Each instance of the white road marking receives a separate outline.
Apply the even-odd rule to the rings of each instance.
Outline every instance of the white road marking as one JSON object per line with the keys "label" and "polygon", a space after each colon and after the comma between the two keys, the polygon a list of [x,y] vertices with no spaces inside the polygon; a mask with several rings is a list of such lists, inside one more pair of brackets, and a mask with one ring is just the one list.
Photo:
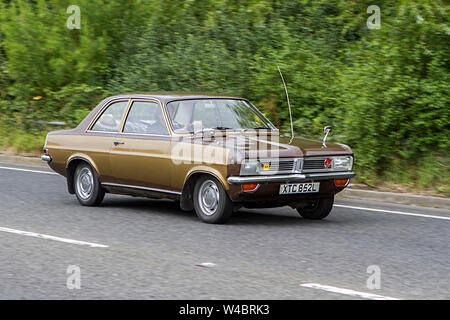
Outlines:
{"label": "white road marking", "polygon": [[[445,220],[450,220],[450,217],[439,216],[414,213],[388,210],[371,208],[351,206],[334,204],[334,207],[349,208],[349,209],[362,210],[378,212],[397,214],[402,215],[406,215],[420,217],[431,218]],[[0,166],[0,169],[20,171],[37,173],[46,174],[56,175],[59,174],[55,172],[26,169],[21,168],[9,167]]]}
{"label": "white road marking", "polygon": [[84,245],[92,247],[102,248],[106,248],[110,246],[94,243],[64,238],[48,235],[25,231],[14,229],[2,227],[0,227],[0,231],[16,234],[33,237],[50,240],[79,245]]}
{"label": "white road marking", "polygon": [[434,215],[430,215],[415,213],[405,212],[399,211],[395,211],[380,209],[371,208],[363,207],[359,207],[343,205],[339,205],[335,204],[334,206],[336,207],[353,209],[357,210],[361,210],[379,212],[396,214],[400,215],[404,215],[420,217],[431,218],[446,220],[450,220],[450,217],[438,216]]}
{"label": "white road marking", "polygon": [[9,167],[0,166],[0,169],[11,170],[18,171],[31,172],[35,173],[50,174],[55,175],[58,173],[54,172],[44,171],[37,170],[25,169],[21,168]]}
{"label": "white road marking", "polygon": [[206,263],[202,263],[195,265],[197,266],[207,268],[212,268],[216,266],[216,264],[209,262],[204,262]]}
{"label": "white road marking", "polygon": [[306,283],[304,284],[300,284],[300,286],[309,288],[322,290],[335,293],[341,294],[358,297],[366,299],[377,300],[398,300],[400,299],[385,296],[379,295],[363,292],[347,289],[331,286],[318,284],[316,283]]}

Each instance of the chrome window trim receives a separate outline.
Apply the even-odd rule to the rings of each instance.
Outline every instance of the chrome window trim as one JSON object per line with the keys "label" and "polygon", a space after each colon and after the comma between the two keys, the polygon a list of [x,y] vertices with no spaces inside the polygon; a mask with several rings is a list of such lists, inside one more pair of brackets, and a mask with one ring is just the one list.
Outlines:
{"label": "chrome window trim", "polygon": [[[169,130],[175,135],[186,135],[191,136],[195,133],[180,133],[175,131],[172,124],[172,121],[169,116],[169,112],[167,111],[167,107],[169,103],[190,100],[231,100],[242,101],[255,113],[262,118],[263,122],[268,125],[267,130],[272,131],[278,131],[278,129],[263,115],[261,111],[257,108],[248,100],[244,98],[234,97],[205,97],[193,98],[187,97],[189,98],[183,98],[179,99],[177,98],[169,100],[164,103],[163,108],[167,116],[167,121]],[[236,131],[249,130],[253,130],[251,129],[231,129]]]}
{"label": "chrome window trim", "polygon": [[179,195],[181,195],[181,192],[173,191],[162,189],[146,187],[132,185],[128,185],[113,183],[102,183],[100,184],[105,186],[120,187],[133,189],[137,189],[149,191],[165,193]]}
{"label": "chrome window trim", "polygon": [[94,133],[98,133],[111,134],[117,134],[118,132],[103,131],[93,130],[90,130],[86,131],[86,133],[90,133],[90,132]]}
{"label": "chrome window trim", "polygon": [[152,134],[133,133],[117,132],[116,132],[98,131],[94,130],[90,130],[87,132],[92,133],[99,133],[119,135],[132,135],[149,136],[153,136],[170,138],[172,136],[168,135]]}
{"label": "chrome window trim", "polygon": [[[117,133],[121,134],[136,135],[153,136],[170,137],[172,136],[172,132],[169,119],[164,106],[163,105],[159,100],[150,98],[130,98],[130,101],[126,109],[124,114],[124,118],[119,129],[121,129]],[[123,131],[125,127],[126,121],[130,112],[134,102],[152,102],[158,105],[163,115],[168,133],[164,135],[158,134],[136,133],[123,132]]]}
{"label": "chrome window trim", "polygon": [[268,124],[272,132],[273,131],[279,131],[279,130],[276,126],[272,124],[268,118],[255,106],[248,100],[247,99],[243,99],[253,110],[255,112],[264,120],[266,121],[266,124]]}
{"label": "chrome window trim", "polygon": [[115,134],[124,135],[130,135],[147,136],[153,136],[170,138],[171,136],[170,134],[166,135],[157,134],[139,133],[133,133],[123,132],[119,132]]}
{"label": "chrome window trim", "polygon": [[[86,128],[85,133],[90,132],[110,133],[114,134],[119,132],[123,121],[123,117],[124,115],[127,111],[129,107],[131,99],[129,98],[118,98],[106,102],[105,104],[98,112]],[[91,130],[100,116],[103,114],[110,105],[116,102],[120,102],[121,101],[128,101],[127,105],[125,108],[124,113],[122,116],[121,122],[119,125],[119,130],[117,131],[103,131]]]}

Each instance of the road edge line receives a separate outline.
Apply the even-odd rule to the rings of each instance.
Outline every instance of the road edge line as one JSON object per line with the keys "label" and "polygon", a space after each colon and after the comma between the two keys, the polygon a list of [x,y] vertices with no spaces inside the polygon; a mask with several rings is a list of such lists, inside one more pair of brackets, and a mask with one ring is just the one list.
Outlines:
{"label": "road edge line", "polygon": [[78,245],[83,245],[91,247],[100,248],[107,248],[110,246],[101,244],[96,243],[77,240],[65,238],[43,234],[32,232],[20,230],[9,228],[4,227],[0,227],[0,231],[15,234],[32,237],[61,242]]}
{"label": "road edge line", "polygon": [[401,299],[391,297],[374,294],[365,292],[357,291],[349,289],[342,288],[326,285],[324,285],[316,283],[302,283],[304,284],[300,284],[300,286],[308,288],[321,290],[329,292],[347,295],[372,300],[399,300]]}
{"label": "road edge line", "polygon": [[11,167],[0,166],[0,169],[16,171],[31,172],[36,173],[49,174],[53,175],[57,175],[59,173],[47,171],[36,170],[28,169],[21,168]]}
{"label": "road edge line", "polygon": [[397,211],[396,211],[381,209],[362,207],[360,207],[352,206],[335,204],[334,203],[333,207],[346,208],[350,209],[361,210],[377,212],[388,213],[402,215],[406,215],[419,217],[432,218],[444,220],[450,220],[450,217],[431,215],[416,213]]}

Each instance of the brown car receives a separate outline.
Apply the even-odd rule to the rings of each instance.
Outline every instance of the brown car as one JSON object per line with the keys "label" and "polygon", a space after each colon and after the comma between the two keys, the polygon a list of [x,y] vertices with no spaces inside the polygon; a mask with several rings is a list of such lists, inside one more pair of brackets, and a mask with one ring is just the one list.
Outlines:
{"label": "brown car", "polygon": [[56,172],[66,177],[69,194],[75,194],[82,205],[95,206],[100,204],[106,192],[155,198],[168,198],[178,201],[182,210],[195,210],[200,219],[209,223],[222,223],[241,207],[254,208],[278,207],[288,205],[296,209],[302,217],[309,219],[323,219],[331,211],[335,194],[343,190],[354,175],[352,171],[353,157],[351,149],[345,145],[323,141],[283,138],[266,117],[246,99],[226,96],[139,93],[118,95],[105,99],[74,129],[55,131],[48,133],[42,158]]}

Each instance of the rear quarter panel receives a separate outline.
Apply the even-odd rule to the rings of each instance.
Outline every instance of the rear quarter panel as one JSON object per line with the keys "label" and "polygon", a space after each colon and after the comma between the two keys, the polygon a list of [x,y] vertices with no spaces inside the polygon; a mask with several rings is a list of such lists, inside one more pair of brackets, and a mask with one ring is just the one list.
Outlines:
{"label": "rear quarter panel", "polygon": [[82,159],[90,163],[98,173],[101,181],[106,177],[110,176],[111,170],[108,151],[112,143],[112,137],[108,136],[99,136],[84,134],[72,134],[64,132],[65,133],[50,133],[47,138],[47,142],[46,147],[52,159],[49,165],[56,172],[66,176],[66,168],[69,162],[74,159]]}

